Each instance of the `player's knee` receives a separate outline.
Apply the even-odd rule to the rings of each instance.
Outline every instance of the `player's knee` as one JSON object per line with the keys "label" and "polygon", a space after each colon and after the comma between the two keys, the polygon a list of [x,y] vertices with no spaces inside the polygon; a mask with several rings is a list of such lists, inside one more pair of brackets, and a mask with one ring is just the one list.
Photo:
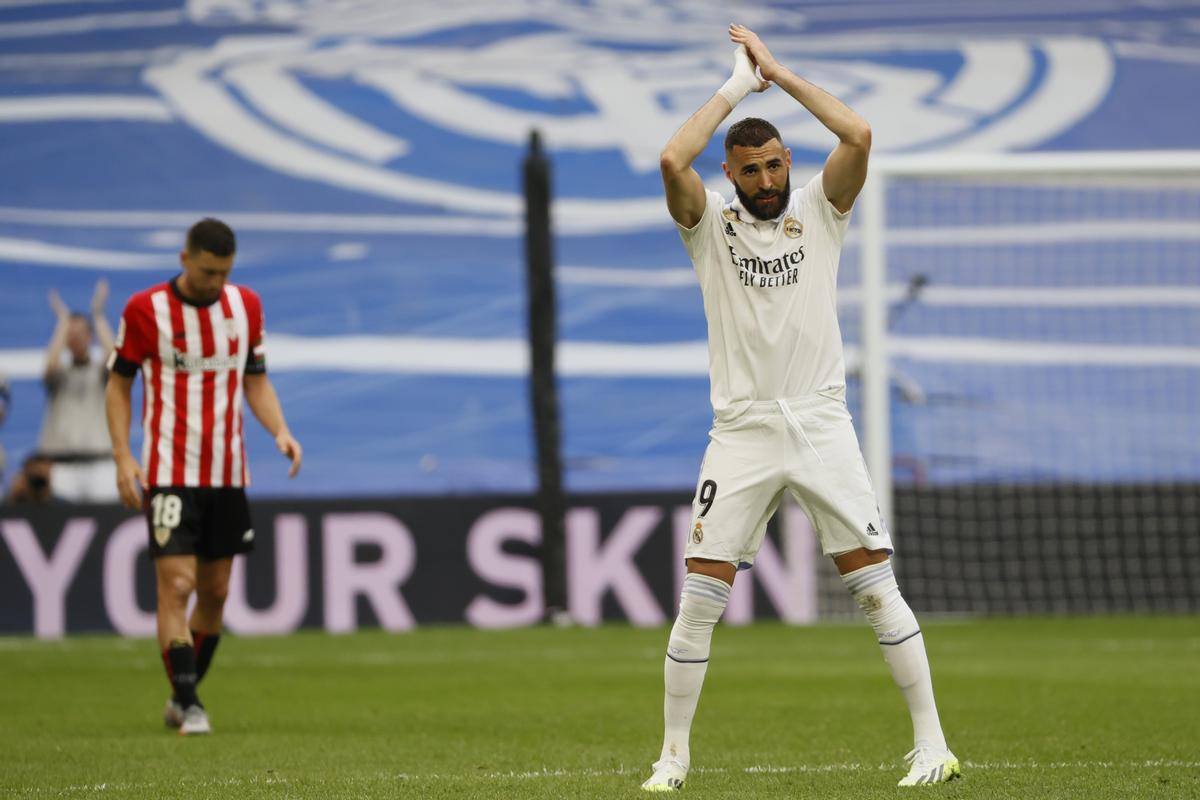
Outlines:
{"label": "player's knee", "polygon": [[177,604],[186,604],[189,597],[195,588],[195,581],[191,576],[184,574],[176,574],[165,577],[159,581],[159,589],[160,599]]}
{"label": "player's knee", "polygon": [[682,663],[701,663],[708,660],[713,629],[728,603],[731,586],[723,581],[706,575],[693,573],[686,576],[681,596],[680,610],[672,629],[668,645],[668,657]]}
{"label": "player's knee", "polygon": [[200,588],[197,593],[197,602],[201,603],[210,608],[222,608],[227,600],[229,589],[228,582],[219,582],[221,583],[209,584]]}
{"label": "player's knee", "polygon": [[844,581],[875,631],[881,645],[895,645],[920,633],[915,617],[899,590],[890,562],[882,562],[842,575]]}

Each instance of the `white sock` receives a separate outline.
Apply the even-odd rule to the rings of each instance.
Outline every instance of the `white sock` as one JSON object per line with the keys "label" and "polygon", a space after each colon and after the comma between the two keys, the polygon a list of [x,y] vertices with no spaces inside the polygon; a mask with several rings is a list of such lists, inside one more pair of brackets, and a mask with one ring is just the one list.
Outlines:
{"label": "white sock", "polygon": [[713,630],[728,602],[731,587],[722,580],[691,572],[684,580],[679,613],[671,631],[664,668],[665,697],[664,704],[664,740],[660,759],[675,759],[686,766],[690,765],[689,735],[707,667]]}
{"label": "white sock", "polygon": [[913,725],[915,747],[927,746],[937,749],[947,749],[933,693],[930,669],[921,634],[914,615],[900,593],[889,560],[847,573],[842,578],[875,630],[886,662],[908,705]]}

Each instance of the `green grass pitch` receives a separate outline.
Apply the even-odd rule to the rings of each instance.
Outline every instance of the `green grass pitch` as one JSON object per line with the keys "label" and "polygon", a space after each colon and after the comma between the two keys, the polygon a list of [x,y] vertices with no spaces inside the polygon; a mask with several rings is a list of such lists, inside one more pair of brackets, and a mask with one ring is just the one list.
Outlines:
{"label": "green grass pitch", "polygon": [[[491,633],[450,626],[401,635],[371,632],[335,637],[311,632],[278,639],[226,637],[201,693],[213,719],[214,736],[183,739],[164,729],[159,715],[168,689],[153,642],[102,636],[46,643],[17,638],[0,640],[0,798],[634,798],[661,743],[661,666],[667,630],[608,626],[597,629],[535,629]],[[964,769],[964,780],[937,787],[896,788],[911,735],[907,714],[865,623],[794,628],[771,624],[719,629],[692,740],[693,768],[683,794],[697,798],[891,798],[918,795],[948,798],[1200,798],[1200,618],[1179,616],[989,620],[927,623],[925,629],[943,721]]]}

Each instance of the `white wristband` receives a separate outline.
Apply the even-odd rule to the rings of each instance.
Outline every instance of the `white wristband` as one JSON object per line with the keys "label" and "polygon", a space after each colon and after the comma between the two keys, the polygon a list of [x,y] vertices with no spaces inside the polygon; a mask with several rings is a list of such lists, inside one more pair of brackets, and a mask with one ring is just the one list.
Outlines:
{"label": "white wristband", "polygon": [[734,54],[734,68],[731,77],[716,91],[729,102],[731,107],[735,107],[751,92],[759,90],[761,83],[744,45],[739,45]]}
{"label": "white wristband", "polygon": [[731,108],[735,108],[752,90],[746,87],[743,82],[735,77],[730,77],[716,92],[729,102]]}

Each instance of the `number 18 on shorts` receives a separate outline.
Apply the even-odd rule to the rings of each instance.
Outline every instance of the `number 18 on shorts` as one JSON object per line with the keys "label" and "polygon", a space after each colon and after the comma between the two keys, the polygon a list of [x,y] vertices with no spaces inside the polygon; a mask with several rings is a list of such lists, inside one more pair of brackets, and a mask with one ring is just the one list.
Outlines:
{"label": "number 18 on shorts", "polygon": [[205,560],[214,560],[252,551],[254,547],[254,532],[244,488],[239,487],[154,487],[147,494],[144,503],[148,526],[150,554],[152,558],[178,555],[195,556]]}

